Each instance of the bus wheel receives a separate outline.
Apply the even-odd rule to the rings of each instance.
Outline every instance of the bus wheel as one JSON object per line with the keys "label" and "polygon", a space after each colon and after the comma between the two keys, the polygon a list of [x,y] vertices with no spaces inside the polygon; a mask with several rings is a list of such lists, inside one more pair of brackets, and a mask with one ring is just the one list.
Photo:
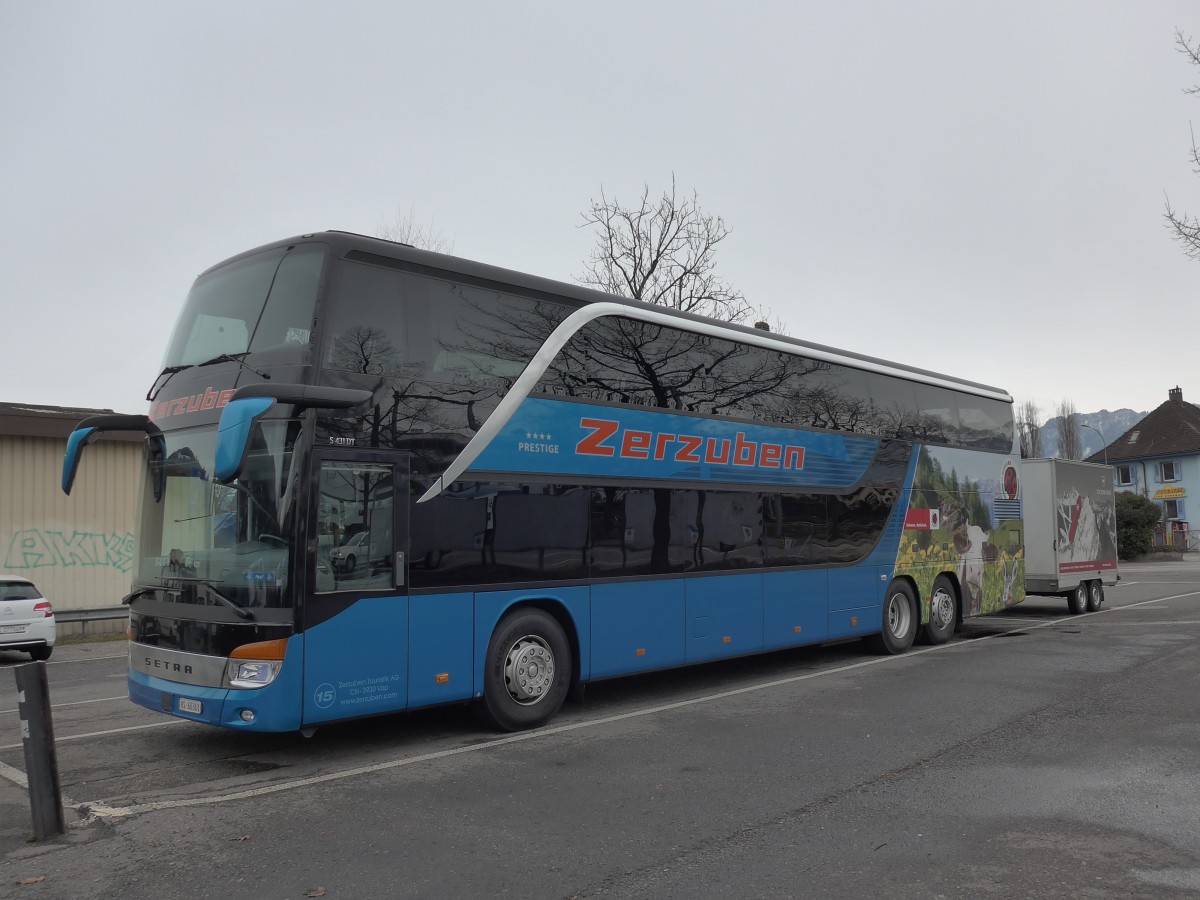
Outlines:
{"label": "bus wheel", "polygon": [[938,645],[947,642],[954,633],[958,620],[957,596],[952,582],[945,575],[939,575],[934,581],[931,597],[929,622],[924,626],[924,635],[929,644]]}
{"label": "bus wheel", "polygon": [[878,635],[872,636],[871,643],[877,651],[890,654],[902,653],[911,647],[916,635],[918,620],[916,597],[906,581],[895,581],[889,586],[883,607],[882,622],[882,632]]}
{"label": "bus wheel", "polygon": [[1080,583],[1076,588],[1067,595],[1069,611],[1073,614],[1080,614],[1086,611],[1088,600],[1088,590],[1086,584]]}
{"label": "bus wheel", "polygon": [[524,608],[511,613],[503,618],[491,637],[485,662],[485,680],[482,707],[486,718],[501,730],[513,731],[540,726],[552,718],[562,705],[570,686],[572,663],[570,645],[562,628],[552,616],[540,609]]}
{"label": "bus wheel", "polygon": [[1087,608],[1087,612],[1094,612],[1099,611],[1104,598],[1103,587],[1101,580],[1095,580],[1090,583],[1088,591]]}

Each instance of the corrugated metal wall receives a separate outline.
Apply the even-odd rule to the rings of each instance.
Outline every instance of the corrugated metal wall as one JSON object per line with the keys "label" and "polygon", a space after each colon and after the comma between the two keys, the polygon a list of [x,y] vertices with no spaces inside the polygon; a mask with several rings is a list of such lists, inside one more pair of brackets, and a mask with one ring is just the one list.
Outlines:
{"label": "corrugated metal wall", "polygon": [[30,578],[57,609],[79,609],[115,606],[130,588],[134,558],[135,506],[143,468],[141,442],[101,440],[85,449],[70,497],[61,492],[61,468],[67,441],[50,438],[0,436],[0,571]]}

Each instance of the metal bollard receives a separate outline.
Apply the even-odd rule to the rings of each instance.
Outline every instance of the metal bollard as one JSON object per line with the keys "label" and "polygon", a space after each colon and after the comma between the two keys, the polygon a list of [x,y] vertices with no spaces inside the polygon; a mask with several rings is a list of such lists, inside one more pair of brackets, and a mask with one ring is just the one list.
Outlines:
{"label": "metal bollard", "polygon": [[14,671],[18,695],[18,707],[25,759],[32,818],[35,839],[40,840],[65,832],[65,826],[50,705],[46,664],[42,661],[15,666]]}

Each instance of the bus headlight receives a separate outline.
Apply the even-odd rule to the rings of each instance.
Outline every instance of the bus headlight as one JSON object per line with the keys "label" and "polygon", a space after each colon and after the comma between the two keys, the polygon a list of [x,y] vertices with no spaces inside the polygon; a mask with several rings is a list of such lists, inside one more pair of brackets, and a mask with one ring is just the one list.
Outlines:
{"label": "bus headlight", "polygon": [[272,641],[250,643],[235,648],[227,662],[224,680],[227,687],[243,689],[258,689],[270,684],[278,675],[282,667],[287,645],[286,638]]}
{"label": "bus headlight", "polygon": [[227,664],[226,673],[226,685],[235,688],[261,688],[271,683],[277,676],[282,664],[278,661],[230,659]]}

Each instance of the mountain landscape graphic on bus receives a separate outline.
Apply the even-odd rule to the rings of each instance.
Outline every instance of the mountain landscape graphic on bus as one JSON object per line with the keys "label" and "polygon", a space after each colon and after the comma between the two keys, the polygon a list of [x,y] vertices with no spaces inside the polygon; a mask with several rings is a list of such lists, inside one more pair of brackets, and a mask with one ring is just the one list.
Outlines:
{"label": "mountain landscape graphic on bus", "polygon": [[929,597],[936,573],[949,569],[957,575],[965,616],[997,611],[1023,599],[1024,547],[1022,543],[1020,483],[1015,464],[1007,460],[999,467],[996,459],[949,448],[923,446],[921,450],[895,571],[913,578],[922,596]]}

